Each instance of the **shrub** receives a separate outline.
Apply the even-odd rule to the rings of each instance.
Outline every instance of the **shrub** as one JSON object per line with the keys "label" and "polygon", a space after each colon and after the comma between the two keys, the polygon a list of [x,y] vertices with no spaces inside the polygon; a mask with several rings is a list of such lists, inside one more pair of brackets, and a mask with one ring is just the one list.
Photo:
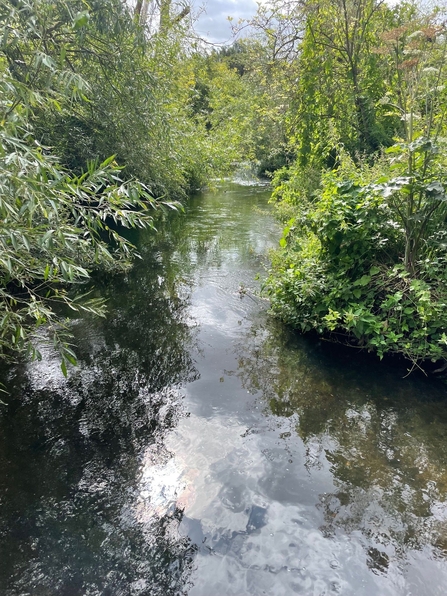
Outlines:
{"label": "shrub", "polygon": [[387,183],[363,184],[360,174],[349,176],[343,171],[324,173],[321,189],[313,201],[304,202],[296,208],[298,212],[285,228],[280,248],[273,257],[272,269],[264,287],[271,301],[272,311],[288,323],[304,332],[314,330],[320,334],[329,334],[333,339],[376,351],[381,358],[386,353],[401,353],[415,363],[428,359],[436,361],[447,357],[446,340],[447,321],[446,248],[442,231],[431,233],[424,243],[425,251],[417,263],[417,272],[408,270],[404,265],[405,231],[387,192]]}

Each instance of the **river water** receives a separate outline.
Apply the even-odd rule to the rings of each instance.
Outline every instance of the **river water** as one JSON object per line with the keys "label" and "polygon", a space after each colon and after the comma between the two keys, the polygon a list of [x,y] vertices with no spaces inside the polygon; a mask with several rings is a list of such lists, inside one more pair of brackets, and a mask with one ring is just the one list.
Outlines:
{"label": "river water", "polygon": [[3,371],[10,394],[0,408],[0,596],[241,596],[245,595],[444,596],[447,584],[447,403],[445,383],[414,376],[403,379],[406,369],[293,333],[268,315],[266,303],[258,297],[255,275],[264,271],[268,249],[278,243],[279,231],[268,205],[269,190],[258,185],[225,183],[216,191],[192,198],[183,214],[173,214],[156,234],[143,232],[138,239],[142,258],[126,277],[103,281],[96,293],[108,297],[109,315],[105,321],[86,317],[72,322],[80,361],[65,380],[50,348],[43,348],[43,361]]}

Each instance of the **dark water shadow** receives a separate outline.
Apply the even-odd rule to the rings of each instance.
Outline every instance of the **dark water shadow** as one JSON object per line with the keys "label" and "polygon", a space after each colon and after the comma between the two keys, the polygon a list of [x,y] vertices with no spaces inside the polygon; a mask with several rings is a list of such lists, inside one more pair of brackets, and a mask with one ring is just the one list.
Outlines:
{"label": "dark water shadow", "polygon": [[183,512],[167,501],[156,507],[145,499],[141,479],[142,465],[149,451],[169,459],[163,444],[164,435],[176,425],[183,413],[181,385],[196,379],[198,375],[190,355],[195,339],[194,323],[188,319],[189,296],[169,268],[169,254],[163,260],[147,250],[143,262],[126,277],[98,290],[109,298],[109,319],[74,321],[73,326],[79,357],[79,367],[71,371],[67,380],[61,375],[58,363],[51,351],[45,348],[43,362],[7,370],[8,405],[0,408],[0,593],[10,596],[22,594],[43,595],[174,595],[186,593],[195,551],[191,541],[177,533]]}
{"label": "dark water shadow", "polygon": [[305,452],[305,465],[310,475],[326,470],[332,475],[335,491],[319,495],[317,507],[323,514],[324,522],[320,529],[328,539],[335,539],[339,532],[356,535],[360,532],[369,567],[376,573],[386,573],[391,562],[404,565],[409,552],[430,550],[429,559],[447,560],[447,394],[445,381],[417,375],[403,378],[407,371],[404,363],[390,360],[384,363],[368,355],[299,335],[272,320],[263,319],[252,327],[236,349],[239,355],[237,374],[247,391],[263,395],[259,398],[266,415],[289,420],[289,430],[280,435],[292,453],[294,440],[302,440]]}

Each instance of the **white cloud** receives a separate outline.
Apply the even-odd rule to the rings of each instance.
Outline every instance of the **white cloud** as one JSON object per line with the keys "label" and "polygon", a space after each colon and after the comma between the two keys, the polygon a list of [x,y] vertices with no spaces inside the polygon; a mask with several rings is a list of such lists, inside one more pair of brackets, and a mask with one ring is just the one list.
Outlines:
{"label": "white cloud", "polygon": [[196,0],[195,7],[196,11],[203,7],[203,11],[200,15],[195,27],[196,31],[210,41],[216,43],[223,43],[231,40],[232,36],[231,26],[228,20],[229,15],[233,18],[233,23],[235,23],[240,19],[250,19],[256,12],[258,6],[256,0],[206,0],[206,2],[201,4]]}

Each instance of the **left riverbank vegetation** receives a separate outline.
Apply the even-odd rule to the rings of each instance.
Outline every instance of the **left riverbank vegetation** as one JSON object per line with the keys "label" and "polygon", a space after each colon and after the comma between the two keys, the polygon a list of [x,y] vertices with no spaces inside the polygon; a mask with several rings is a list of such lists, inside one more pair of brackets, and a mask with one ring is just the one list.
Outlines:
{"label": "left riverbank vegetation", "polygon": [[45,338],[60,352],[63,373],[77,359],[70,345],[66,315],[82,311],[105,315],[105,303],[87,293],[89,278],[100,270],[111,274],[127,270],[137,251],[123,234],[124,228],[150,228],[162,208],[177,208],[183,198],[214,176],[228,171],[241,154],[236,145],[242,133],[235,136],[227,129],[223,113],[229,108],[218,96],[226,93],[235,107],[242,92],[231,69],[216,65],[224,85],[216,85],[200,82],[206,76],[202,53],[187,20],[189,9],[165,2],[157,26],[148,25],[147,1],[133,7],[120,0],[0,0],[0,243],[0,358],[12,358],[21,353],[40,358],[38,347]]}
{"label": "left riverbank vegetation", "polygon": [[410,1],[392,5],[376,0],[275,0],[262,4],[252,21],[234,24],[239,39],[230,46],[217,47],[196,38],[188,5],[163,0],[156,16],[147,11],[157,3],[111,0],[0,0],[1,217],[0,350],[2,358],[21,352],[39,357],[36,330],[42,327],[61,355],[63,372],[76,359],[68,341],[64,312],[86,310],[103,316],[106,305],[86,294],[90,277],[103,269],[109,274],[127,270],[137,251],[122,233],[125,227],[152,227],[162,208],[177,207],[189,193],[209,183],[212,178],[230,173],[235,164],[247,160],[273,179],[273,200],[286,227],[264,288],[276,315],[302,332],[313,332],[378,354],[401,353],[417,367],[428,361],[447,361],[446,116],[446,20],[441,10]]}

